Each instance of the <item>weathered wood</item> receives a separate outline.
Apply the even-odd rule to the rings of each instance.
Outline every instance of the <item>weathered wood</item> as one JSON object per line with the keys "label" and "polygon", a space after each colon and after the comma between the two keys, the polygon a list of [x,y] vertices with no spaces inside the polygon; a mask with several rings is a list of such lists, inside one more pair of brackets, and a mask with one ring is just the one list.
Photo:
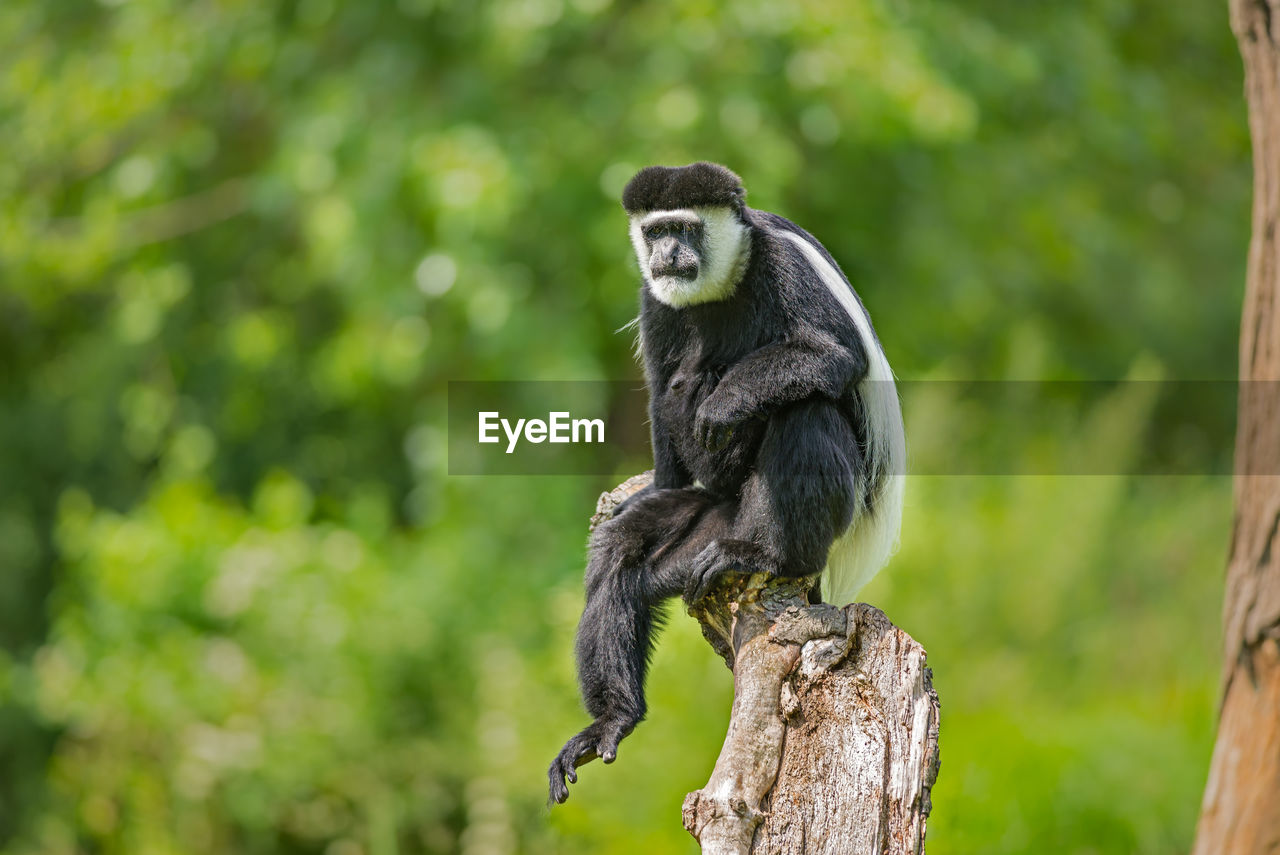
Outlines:
{"label": "weathered wood", "polygon": [[[810,605],[806,599],[812,579],[770,579],[760,574],[729,577],[688,610],[700,623],[704,635],[733,671],[734,699],[726,740],[707,785],[685,797],[683,822],[707,855],[801,853],[901,855],[923,852],[930,793],[939,768],[938,732],[939,704],[922,647],[870,605]],[[601,497],[593,523],[607,517],[620,502],[649,483],[646,472]]]}
{"label": "weathered wood", "polygon": [[798,668],[784,688],[784,709],[787,715],[786,745],[778,780],[765,807],[769,814],[756,836],[752,853],[923,853],[927,818],[931,811],[931,791],[939,769],[939,702],[933,687],[923,648],[873,606],[857,603],[842,610],[848,628],[844,636],[818,638],[804,644]]}
{"label": "weathered wood", "polygon": [[1217,737],[1193,852],[1197,855],[1248,855],[1280,851],[1280,682],[1280,467],[1280,245],[1275,234],[1280,212],[1280,4],[1271,0],[1230,0],[1231,21],[1243,58],[1254,157],[1254,195],[1251,240],[1240,342],[1240,394],[1236,450],[1235,515],[1224,602],[1223,698]]}
{"label": "weathered wood", "polygon": [[938,772],[938,703],[923,649],[869,604],[807,606],[804,584],[755,577],[730,583],[690,611],[733,645],[735,699],[727,738],[708,785],[685,799],[684,822],[706,853],[922,853],[932,785]]}

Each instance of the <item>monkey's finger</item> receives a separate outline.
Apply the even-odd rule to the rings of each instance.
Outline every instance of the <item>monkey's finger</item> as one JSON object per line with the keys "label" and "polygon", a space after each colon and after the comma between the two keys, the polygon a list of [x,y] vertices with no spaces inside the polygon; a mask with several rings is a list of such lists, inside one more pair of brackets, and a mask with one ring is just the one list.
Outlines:
{"label": "monkey's finger", "polygon": [[709,450],[711,450],[721,426],[717,425],[712,419],[706,416],[703,416],[697,419],[695,426],[696,437],[700,444]]}
{"label": "monkey's finger", "polygon": [[[699,598],[699,592],[703,586],[703,580],[711,563],[706,550],[694,558],[690,568],[690,575],[685,584],[684,598],[687,603],[692,604],[697,602]],[[708,545],[707,549],[712,548]]]}
{"label": "monkey's finger", "polygon": [[697,602],[706,596],[715,584],[727,571],[728,567],[721,559],[709,564],[701,573],[691,602]]}
{"label": "monkey's finger", "polygon": [[575,768],[595,758],[596,754],[592,748],[576,744],[578,737],[572,742],[564,748],[553,762],[549,770],[550,787],[552,798],[558,803],[562,803],[568,798],[568,788],[565,782],[566,777],[570,783],[578,783]]}
{"label": "monkey's finger", "polygon": [[696,603],[706,596],[718,574],[710,573],[703,576],[695,590],[692,601]]}
{"label": "monkey's finger", "polygon": [[618,745],[621,739],[621,733],[615,729],[611,729],[602,739],[597,747],[597,751],[605,764],[610,764],[616,760]]}
{"label": "monkey's finger", "polygon": [[729,425],[717,425],[712,431],[710,437],[708,447],[713,452],[721,450],[727,446],[733,434],[733,427]]}
{"label": "monkey's finger", "polygon": [[563,773],[560,769],[560,758],[558,757],[553,763],[549,772],[549,794],[552,801],[558,804],[564,803],[568,797],[568,789],[564,781]]}
{"label": "monkey's finger", "polygon": [[580,749],[577,756],[572,763],[572,768],[580,767],[600,757],[601,756],[594,747],[587,746]]}
{"label": "monkey's finger", "polygon": [[708,587],[707,578],[706,574],[702,574],[693,580],[693,584],[690,587],[687,599],[690,604],[694,604],[701,600],[705,594]]}

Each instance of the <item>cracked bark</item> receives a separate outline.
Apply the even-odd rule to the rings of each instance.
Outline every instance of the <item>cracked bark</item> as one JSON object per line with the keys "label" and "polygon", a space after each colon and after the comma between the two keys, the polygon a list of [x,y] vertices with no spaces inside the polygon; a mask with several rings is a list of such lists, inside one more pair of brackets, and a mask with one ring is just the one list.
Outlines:
{"label": "cracked bark", "polygon": [[[708,855],[767,853],[780,855],[870,853],[889,855],[923,853],[931,790],[939,768],[938,733],[939,705],[922,647],[870,605],[811,605],[806,601],[812,579],[770,579],[760,574],[727,578],[688,612],[699,621],[704,636],[733,672],[734,698],[726,740],[707,785],[685,797],[683,823]],[[593,524],[610,514],[616,505],[649,482],[646,472],[602,497]]]}
{"label": "cracked bark", "polygon": [[1231,23],[1242,53],[1254,156],[1253,236],[1250,247],[1240,346],[1240,390],[1235,469],[1235,516],[1225,584],[1222,698],[1218,732],[1198,825],[1193,855],[1247,855],[1280,851],[1280,552],[1274,548],[1280,520],[1280,320],[1276,302],[1280,276],[1280,250],[1274,226],[1280,217],[1280,54],[1271,0],[1230,0]]}

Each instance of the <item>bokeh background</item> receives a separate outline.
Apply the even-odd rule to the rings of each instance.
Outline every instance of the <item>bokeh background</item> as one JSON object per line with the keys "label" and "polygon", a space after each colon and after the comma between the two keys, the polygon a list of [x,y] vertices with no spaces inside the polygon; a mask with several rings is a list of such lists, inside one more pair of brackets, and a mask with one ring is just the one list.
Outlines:
{"label": "bokeh background", "polygon": [[[694,853],[678,817],[681,796],[706,780],[727,723],[731,676],[676,609],[650,676],[651,714],[610,767],[587,767],[567,806],[546,810],[544,767],[582,723],[571,663],[587,517],[613,477],[449,477],[445,457],[446,381],[638,378],[629,332],[637,285],[617,194],[638,166],[713,158],[743,174],[753,202],[811,229],[842,263],[873,313],[896,372],[905,379],[1232,379],[1251,195],[1241,71],[1224,3],[740,0],[732,4],[583,0],[297,0],[6,0],[0,13],[0,853],[228,853]],[[913,477],[900,554],[864,594],[927,647],[942,703],[942,762],[928,834],[931,853],[1177,853],[1188,848],[1210,753],[1216,700],[1220,589],[1231,515],[1229,479],[1205,474],[1141,477],[1131,464],[1162,429],[1159,414],[1197,407],[1155,384],[1127,384],[1073,430],[1114,476]],[[990,417],[939,393],[907,405],[912,446],[944,451],[957,424],[980,437]]]}

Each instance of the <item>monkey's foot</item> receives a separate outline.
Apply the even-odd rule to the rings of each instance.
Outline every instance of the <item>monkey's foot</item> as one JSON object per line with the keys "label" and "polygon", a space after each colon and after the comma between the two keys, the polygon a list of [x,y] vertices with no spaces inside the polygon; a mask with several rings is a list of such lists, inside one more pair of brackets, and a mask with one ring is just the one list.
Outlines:
{"label": "monkey's foot", "polygon": [[690,575],[685,588],[685,601],[690,604],[696,603],[708,593],[716,582],[729,572],[749,573],[762,572],[776,573],[775,562],[771,561],[759,547],[747,541],[730,539],[712,541],[693,559],[690,569]]}
{"label": "monkey's foot", "polygon": [[636,722],[623,719],[610,719],[600,718],[570,739],[550,766],[548,773],[550,799],[556,803],[565,803],[569,794],[566,779],[571,783],[577,783],[576,768],[599,757],[607,764],[616,759],[618,743],[634,729]]}

